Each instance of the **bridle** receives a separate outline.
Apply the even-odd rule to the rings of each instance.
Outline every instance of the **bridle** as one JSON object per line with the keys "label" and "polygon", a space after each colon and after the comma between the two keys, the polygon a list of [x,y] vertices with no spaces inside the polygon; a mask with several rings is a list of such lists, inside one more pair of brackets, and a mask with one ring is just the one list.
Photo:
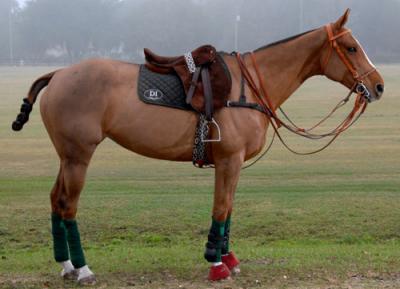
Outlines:
{"label": "bridle", "polygon": [[346,28],[337,34],[335,36],[333,32],[332,23],[325,26],[328,36],[329,50],[326,58],[322,66],[322,71],[324,75],[327,68],[333,52],[335,50],[343,63],[352,75],[355,82],[353,85],[352,89],[354,89],[356,93],[362,94],[367,100],[369,102],[371,101],[371,97],[369,92],[365,85],[364,86],[363,80],[372,73],[376,71],[376,68],[374,67],[370,70],[360,75],[354,66],[345,54],[340,46],[336,40],[351,32],[351,30]]}
{"label": "bridle", "polygon": [[[251,60],[257,76],[259,85],[257,85],[246,65],[242,57],[239,53],[236,54],[237,60],[243,76],[247,85],[257,100],[273,129],[276,135],[287,149],[295,154],[306,155],[313,154],[321,151],[328,147],[340,134],[346,130],[356,122],[364,112],[370,99],[370,93],[362,81],[377,69],[375,67],[366,73],[360,74],[352,63],[345,54],[336,40],[352,31],[347,28],[337,34],[333,34],[332,23],[325,26],[328,36],[329,50],[326,58],[322,65],[322,72],[325,73],[333,52],[336,51],[340,59],[352,75],[354,80],[354,83],[346,97],[338,103],[328,115],[315,125],[307,129],[301,128],[291,121],[285,112],[279,106],[279,109],[289,123],[284,122],[277,115],[267,91],[263,78],[253,52],[250,53]],[[282,126],[296,134],[309,139],[321,139],[327,137],[332,137],[323,147],[311,152],[298,152],[290,148],[283,139],[278,130]],[[335,128],[328,133],[320,134],[311,133],[312,131],[326,121],[337,110],[348,102],[354,91],[357,95],[353,108],[346,118]]]}

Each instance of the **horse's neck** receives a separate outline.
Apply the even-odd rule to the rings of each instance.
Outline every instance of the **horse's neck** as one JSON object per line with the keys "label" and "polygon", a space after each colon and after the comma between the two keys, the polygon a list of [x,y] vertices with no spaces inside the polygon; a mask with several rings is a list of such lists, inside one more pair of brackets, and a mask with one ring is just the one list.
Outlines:
{"label": "horse's neck", "polygon": [[292,93],[307,79],[315,75],[320,74],[321,70],[320,62],[322,49],[326,39],[326,37],[321,30],[316,30],[292,40],[270,47],[256,51],[255,54],[256,61],[260,68],[261,75],[264,77],[264,82],[266,85],[267,92],[271,100],[273,106],[276,108],[289,98]]}

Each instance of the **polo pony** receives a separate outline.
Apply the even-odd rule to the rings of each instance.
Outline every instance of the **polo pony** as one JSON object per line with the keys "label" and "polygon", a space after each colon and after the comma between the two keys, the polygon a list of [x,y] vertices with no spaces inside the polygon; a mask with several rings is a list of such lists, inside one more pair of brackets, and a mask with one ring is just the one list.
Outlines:
{"label": "polo pony", "polygon": [[[20,130],[29,117],[33,105],[42,89],[47,87],[41,97],[40,110],[43,121],[60,160],[60,166],[57,178],[50,194],[51,204],[51,220],[55,260],[62,265],[62,277],[75,279],[82,284],[91,284],[96,282],[95,276],[86,263],[76,219],[79,197],[85,181],[85,176],[92,156],[97,147],[105,138],[109,138],[127,149],[144,156],[165,160],[187,162],[191,161],[198,114],[194,111],[176,109],[143,103],[139,98],[137,91],[140,65],[105,59],[91,59],[47,74],[39,78],[33,83],[21,109],[21,113],[13,125],[13,130]],[[273,126],[271,112],[280,107],[304,81],[315,75],[322,75],[345,86],[352,92],[357,92],[363,97],[359,101],[365,103],[379,99],[383,93],[384,87],[383,79],[365,53],[360,44],[345,26],[349,16],[349,9],[337,21],[322,27],[263,47],[239,57],[233,54],[221,54],[233,81],[227,104],[238,101],[241,93],[242,76],[245,75],[244,95],[249,103],[258,104],[268,101],[269,110],[257,110],[250,107],[233,107],[228,105],[215,111],[214,118],[219,125],[221,141],[208,144],[208,159],[215,168],[215,184],[211,226],[206,245],[205,258],[211,263],[209,280],[219,280],[227,278],[234,272],[238,272],[239,262],[229,247],[229,236],[234,195],[243,163],[258,154],[265,145],[267,129]],[[218,138],[218,131],[216,126],[210,126],[210,138]]]}

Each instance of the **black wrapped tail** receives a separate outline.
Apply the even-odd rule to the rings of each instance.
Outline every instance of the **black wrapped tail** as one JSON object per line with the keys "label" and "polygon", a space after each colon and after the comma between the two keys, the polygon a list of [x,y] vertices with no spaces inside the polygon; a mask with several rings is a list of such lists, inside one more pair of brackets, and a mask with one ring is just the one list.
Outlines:
{"label": "black wrapped tail", "polygon": [[12,123],[12,129],[15,131],[20,131],[23,127],[23,126],[29,119],[29,115],[32,110],[33,106],[33,104],[31,104],[27,98],[25,98],[23,99],[23,103],[21,106],[20,112],[17,116],[16,120]]}
{"label": "black wrapped tail", "polygon": [[21,107],[20,112],[17,116],[15,121],[12,124],[12,129],[15,131],[20,131],[23,127],[25,123],[29,121],[29,116],[31,112],[38,95],[43,88],[47,86],[54,75],[57,71],[52,72],[42,76],[33,83],[28,94],[28,97],[23,99],[23,103]]}

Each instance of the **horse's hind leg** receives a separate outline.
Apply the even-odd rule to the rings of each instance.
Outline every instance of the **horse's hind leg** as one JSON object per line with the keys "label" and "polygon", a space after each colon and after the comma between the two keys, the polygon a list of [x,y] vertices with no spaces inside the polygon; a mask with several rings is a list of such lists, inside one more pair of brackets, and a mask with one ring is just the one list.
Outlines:
{"label": "horse's hind leg", "polygon": [[69,148],[74,152],[73,156],[60,156],[61,161],[59,174],[51,194],[52,216],[52,230],[54,245],[54,256],[56,261],[62,264],[63,268],[62,276],[66,277],[77,277],[79,282],[87,284],[96,282],[94,275],[89,268],[86,263],[80,240],[80,236],[76,220],[75,220],[80,193],[83,187],[88,164],[95,147],[95,146],[86,149],[78,148]]}
{"label": "horse's hind leg", "polygon": [[51,222],[52,226],[53,244],[53,251],[55,260],[60,263],[63,267],[61,274],[62,278],[69,279],[75,278],[75,270],[70,260],[67,238],[66,231],[63,222],[62,223],[61,211],[59,207],[61,204],[60,200],[63,183],[63,178],[61,166],[58,175],[58,176],[50,195],[52,207]]}

